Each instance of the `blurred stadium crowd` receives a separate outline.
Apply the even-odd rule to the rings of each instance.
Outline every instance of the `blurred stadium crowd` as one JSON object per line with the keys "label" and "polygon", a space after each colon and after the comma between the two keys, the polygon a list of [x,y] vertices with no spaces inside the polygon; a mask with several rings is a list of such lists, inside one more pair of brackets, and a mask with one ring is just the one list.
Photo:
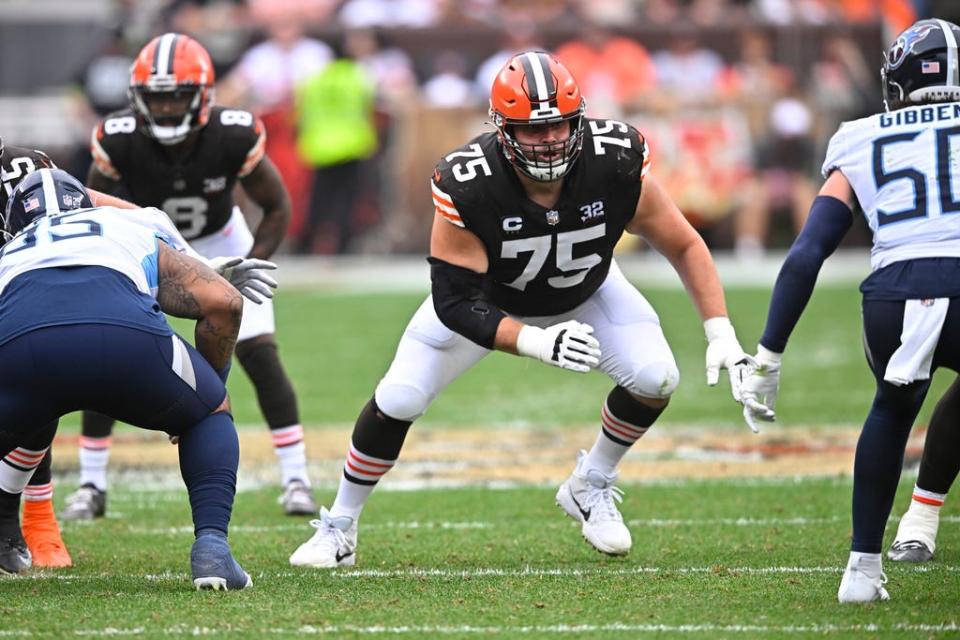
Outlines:
{"label": "blurred stadium crowd", "polygon": [[[516,51],[538,46],[554,51],[580,81],[590,115],[627,120],[649,136],[657,175],[713,248],[734,250],[745,260],[789,244],[819,186],[819,159],[839,122],[879,110],[879,55],[892,36],[917,19],[933,15],[958,22],[960,2],[927,0],[12,0],[5,0],[0,28],[0,134],[7,143],[46,149],[62,167],[83,178],[89,165],[88,134],[98,118],[127,105],[127,85],[132,57],[152,37],[169,29],[190,34],[207,47],[217,67],[217,104],[251,109],[263,118],[268,130],[268,151],[290,191],[295,209],[284,251],[303,254],[422,252],[426,247],[432,210],[427,180],[438,158],[485,128],[487,94],[496,71]],[[866,225],[848,241],[866,242]]]}

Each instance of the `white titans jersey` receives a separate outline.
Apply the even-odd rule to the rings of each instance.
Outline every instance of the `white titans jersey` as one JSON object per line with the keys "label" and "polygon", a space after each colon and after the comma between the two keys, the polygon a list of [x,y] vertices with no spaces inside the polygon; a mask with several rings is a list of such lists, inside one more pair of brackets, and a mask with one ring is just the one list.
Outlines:
{"label": "white titans jersey", "polygon": [[960,102],[913,106],[843,123],[830,141],[822,170],[825,178],[835,169],[839,169],[851,184],[873,233],[872,268],[876,270],[895,262],[928,257],[960,257]]}
{"label": "white titans jersey", "polygon": [[15,277],[32,270],[56,267],[83,266],[103,266],[119,272],[130,278],[141,292],[155,296],[158,283],[158,239],[167,243],[173,248],[197,257],[164,213],[157,209],[119,209],[111,207],[99,207],[72,211],[41,217],[23,229],[0,249],[0,294]]}

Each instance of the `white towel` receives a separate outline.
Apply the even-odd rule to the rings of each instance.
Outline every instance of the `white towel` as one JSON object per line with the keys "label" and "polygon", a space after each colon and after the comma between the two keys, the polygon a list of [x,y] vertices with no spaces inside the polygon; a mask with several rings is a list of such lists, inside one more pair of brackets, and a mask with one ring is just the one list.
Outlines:
{"label": "white towel", "polygon": [[949,307],[950,298],[937,298],[935,299],[909,300],[905,302],[903,325],[901,336],[901,345],[894,353],[888,363],[883,380],[898,386],[903,386],[919,380],[928,380],[934,354]]}

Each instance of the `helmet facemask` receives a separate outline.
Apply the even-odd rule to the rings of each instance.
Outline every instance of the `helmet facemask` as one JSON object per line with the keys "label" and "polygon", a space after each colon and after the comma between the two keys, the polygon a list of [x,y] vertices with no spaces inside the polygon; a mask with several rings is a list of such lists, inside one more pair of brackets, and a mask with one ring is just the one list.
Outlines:
{"label": "helmet facemask", "polygon": [[203,86],[174,84],[171,88],[152,88],[137,86],[130,88],[130,97],[135,109],[143,120],[148,134],[162,144],[171,145],[181,142],[190,134],[203,126],[202,110],[212,101],[213,89]]}
{"label": "helmet facemask", "polygon": [[[566,175],[571,169],[582,148],[583,140],[583,118],[581,109],[572,113],[540,120],[533,119],[520,121],[507,119],[495,112],[491,112],[491,118],[498,131],[505,155],[519,170],[533,180],[545,182],[558,180]],[[521,143],[515,136],[516,126],[541,126],[554,125],[559,122],[568,122],[568,133],[565,138],[546,143]]]}

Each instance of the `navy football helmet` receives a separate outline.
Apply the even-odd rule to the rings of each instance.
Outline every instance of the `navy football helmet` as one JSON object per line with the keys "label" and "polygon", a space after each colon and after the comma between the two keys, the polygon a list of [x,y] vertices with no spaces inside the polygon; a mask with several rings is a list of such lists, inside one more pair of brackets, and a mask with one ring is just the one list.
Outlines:
{"label": "navy football helmet", "polygon": [[884,95],[884,103],[887,110],[897,109],[910,104],[960,101],[960,57],[957,52],[960,39],[960,26],[941,19],[925,19],[917,22],[901,33],[885,54],[881,73]]}
{"label": "navy football helmet", "polygon": [[13,236],[37,218],[73,210],[94,207],[92,201],[84,185],[77,179],[65,171],[58,169],[42,168],[27,175],[20,181],[9,197],[4,218],[4,230]]}

